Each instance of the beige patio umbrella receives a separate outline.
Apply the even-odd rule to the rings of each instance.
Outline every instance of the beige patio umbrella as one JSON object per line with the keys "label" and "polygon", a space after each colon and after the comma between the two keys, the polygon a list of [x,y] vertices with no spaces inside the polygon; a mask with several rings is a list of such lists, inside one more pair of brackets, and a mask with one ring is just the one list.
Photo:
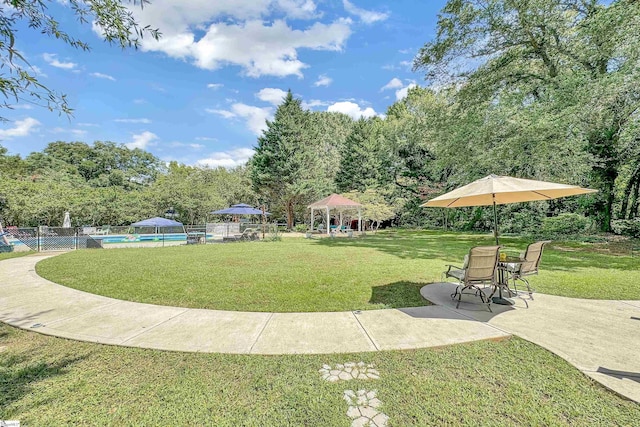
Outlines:
{"label": "beige patio umbrella", "polygon": [[496,244],[499,244],[498,237],[498,229],[496,205],[533,201],[548,200],[569,196],[598,192],[598,191],[577,186],[503,176],[498,176],[493,174],[430,200],[420,206],[425,207],[441,207],[448,208],[478,206],[493,206],[494,212],[494,233],[496,240]]}

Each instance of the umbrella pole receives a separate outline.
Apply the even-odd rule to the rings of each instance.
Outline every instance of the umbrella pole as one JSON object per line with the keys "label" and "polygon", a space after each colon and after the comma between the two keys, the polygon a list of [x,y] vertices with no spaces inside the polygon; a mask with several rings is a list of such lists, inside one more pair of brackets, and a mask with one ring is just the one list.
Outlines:
{"label": "umbrella pole", "polygon": [[496,244],[497,245],[499,245],[498,230],[498,223],[496,206],[495,199],[495,195],[493,197],[494,199],[493,203],[494,223],[494,233]]}

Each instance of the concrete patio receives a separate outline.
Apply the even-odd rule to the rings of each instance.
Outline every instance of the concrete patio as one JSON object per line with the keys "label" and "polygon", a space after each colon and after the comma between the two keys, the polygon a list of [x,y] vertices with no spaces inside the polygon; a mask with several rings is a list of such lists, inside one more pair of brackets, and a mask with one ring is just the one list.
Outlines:
{"label": "concrete patio", "polygon": [[537,294],[528,309],[517,298],[515,307],[492,305],[493,313],[488,312],[485,307],[463,303],[458,310],[449,296],[455,285],[448,283],[438,283],[425,286],[421,291],[423,296],[436,305],[422,307],[354,312],[304,313],[267,313],[223,311],[161,306],[117,300],[67,288],[39,277],[35,272],[35,263],[49,256],[40,254],[0,261],[0,320],[14,326],[54,336],[106,344],[179,351],[255,354],[302,354],[341,353],[433,347],[486,339],[501,339],[515,334],[557,354],[600,383],[629,398],[640,402],[640,301],[605,301],[573,299]]}

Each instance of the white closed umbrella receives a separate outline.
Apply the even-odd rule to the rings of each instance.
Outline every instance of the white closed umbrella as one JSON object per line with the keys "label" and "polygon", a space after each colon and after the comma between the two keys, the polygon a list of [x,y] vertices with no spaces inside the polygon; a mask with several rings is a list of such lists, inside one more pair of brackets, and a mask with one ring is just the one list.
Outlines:
{"label": "white closed umbrella", "polygon": [[63,227],[64,228],[71,228],[71,225],[70,214],[67,210],[64,214]]}

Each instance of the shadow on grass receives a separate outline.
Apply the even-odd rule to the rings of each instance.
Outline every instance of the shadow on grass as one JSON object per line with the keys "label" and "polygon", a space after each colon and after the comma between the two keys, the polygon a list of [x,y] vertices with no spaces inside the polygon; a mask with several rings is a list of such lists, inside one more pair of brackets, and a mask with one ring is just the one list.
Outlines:
{"label": "shadow on grass", "polygon": [[328,247],[357,247],[374,249],[402,259],[461,259],[471,246],[490,245],[492,240],[484,235],[463,235],[451,233],[440,234],[433,232],[414,232],[408,233],[396,232],[392,233],[367,234],[367,236],[358,238],[326,238],[315,240],[315,244]]}
{"label": "shadow on grass", "polygon": [[[460,262],[469,249],[475,246],[494,245],[495,243],[492,237],[485,234],[464,234],[445,232],[424,231],[420,232],[405,232],[400,231],[391,233],[383,232],[358,238],[327,238],[315,240],[315,244],[328,247],[355,247],[373,249],[403,259],[439,259],[449,262]],[[640,264],[637,259],[630,256],[598,253],[591,250],[589,246],[576,247],[570,244],[566,245],[562,242],[552,242],[545,250],[540,268],[561,271],[570,271],[577,268],[597,268],[616,269],[628,271],[640,270]],[[524,250],[532,240],[518,237],[501,237],[501,244],[506,252],[515,255]]]}
{"label": "shadow on grass", "polygon": [[31,357],[24,355],[12,355],[0,360],[0,407],[5,407],[27,395],[31,394],[35,384],[39,382],[55,376],[64,375],[69,367],[79,361],[83,360],[86,356],[80,357],[70,357],[52,362],[29,360]]}
{"label": "shadow on grass", "polygon": [[0,344],[6,347],[0,355],[0,408],[6,408],[13,403],[32,393],[35,385],[50,378],[66,374],[71,366],[88,357],[88,355],[71,355],[51,360],[50,356],[41,353],[38,345],[28,341],[22,341],[17,338],[13,339],[16,335],[11,331],[15,329],[5,325],[0,333]]}
{"label": "shadow on grass", "polygon": [[417,307],[431,305],[429,301],[423,298],[420,293],[420,289],[428,283],[420,283],[404,281],[400,281],[388,284],[372,287],[371,297],[369,301],[370,304],[382,304],[388,308],[396,308]]}

